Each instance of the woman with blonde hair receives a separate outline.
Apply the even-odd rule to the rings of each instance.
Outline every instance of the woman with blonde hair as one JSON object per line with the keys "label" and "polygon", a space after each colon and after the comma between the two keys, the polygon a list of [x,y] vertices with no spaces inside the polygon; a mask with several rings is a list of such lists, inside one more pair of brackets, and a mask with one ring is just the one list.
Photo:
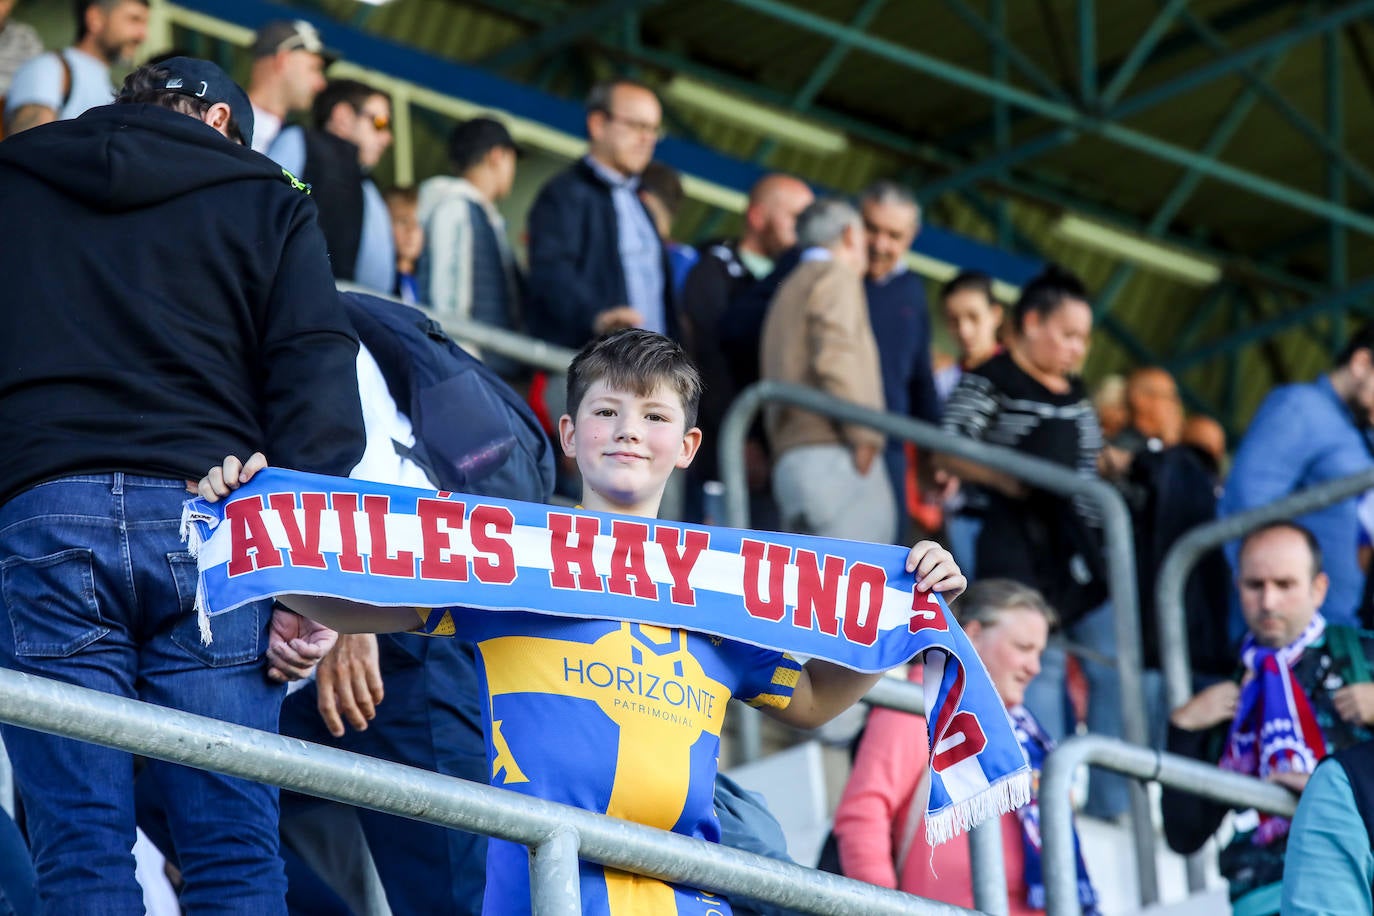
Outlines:
{"label": "woman with blonde hair", "polygon": [[[842,871],[850,877],[955,905],[972,907],[972,875],[967,842],[959,838],[933,848],[926,843],[923,818],[929,783],[926,718],[887,709],[874,709],[858,748],[854,768],[838,808],[834,828]],[[989,673],[1013,723],[1018,738],[1036,775],[1053,743],[1022,703],[1026,687],[1040,671],[1040,656],[1057,615],[1036,589],[1008,579],[989,579],[975,583],[951,607]],[[1045,904],[1037,798],[1000,819],[1010,914],[1042,913]],[[1079,897],[1086,916],[1097,914],[1097,897],[1078,854]],[[908,679],[919,682],[922,668],[913,666]]]}

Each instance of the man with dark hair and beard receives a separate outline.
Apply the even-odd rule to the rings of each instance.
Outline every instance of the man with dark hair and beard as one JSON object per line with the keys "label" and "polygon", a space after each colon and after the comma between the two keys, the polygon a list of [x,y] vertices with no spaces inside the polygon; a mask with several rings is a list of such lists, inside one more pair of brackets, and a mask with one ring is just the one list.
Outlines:
{"label": "man with dark hair and beard", "polygon": [[131,61],[146,37],[149,13],[149,0],[76,0],[77,35],[75,43],[66,49],[34,58],[16,72],[5,101],[5,120],[7,133],[12,134],[55,120],[73,118],[92,107],[109,103],[115,96],[110,80],[110,69],[115,63]]}
{"label": "man with dark hair and beard", "polygon": [[[1220,516],[1232,515],[1273,502],[1299,490],[1374,468],[1370,434],[1371,415],[1374,411],[1374,326],[1373,322],[1358,330],[1338,357],[1333,370],[1312,382],[1278,387],[1265,398],[1239,445],[1219,508]],[[1357,562],[1357,496],[1296,519],[1314,533],[1325,555],[1330,586],[1321,610],[1329,621],[1345,624],[1356,623],[1365,580]],[[1236,567],[1237,544],[1226,547],[1232,567]],[[1239,621],[1233,612],[1232,633],[1239,632]]]}

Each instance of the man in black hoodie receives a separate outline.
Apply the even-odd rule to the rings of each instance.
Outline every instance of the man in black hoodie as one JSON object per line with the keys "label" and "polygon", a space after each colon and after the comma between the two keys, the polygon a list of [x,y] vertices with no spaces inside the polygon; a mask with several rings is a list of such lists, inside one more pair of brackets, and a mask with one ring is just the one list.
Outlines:
{"label": "man in black hoodie", "polygon": [[[218,67],[203,61],[175,58],[131,74],[115,104],[18,135],[0,148],[0,271],[7,280],[0,316],[0,611],[0,665],[275,732],[283,680],[324,653],[333,635],[263,602],[199,621],[192,604],[198,573],[178,534],[186,484],[230,454],[266,453],[277,466],[344,475],[364,450],[355,368],[357,341],[337,300],[309,189],[250,148],[253,116],[246,96]],[[4,734],[26,810],[45,913],[142,913],[142,896],[134,877],[133,759],[129,754],[7,726]],[[186,884],[181,901],[191,911],[284,914],[284,885],[277,849],[277,790],[157,761],[146,763],[172,804],[171,830]]]}

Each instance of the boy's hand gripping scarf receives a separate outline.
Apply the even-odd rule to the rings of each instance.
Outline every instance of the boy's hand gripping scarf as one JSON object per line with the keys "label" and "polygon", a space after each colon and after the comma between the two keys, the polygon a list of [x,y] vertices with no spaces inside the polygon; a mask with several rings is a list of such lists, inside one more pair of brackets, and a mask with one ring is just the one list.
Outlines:
{"label": "boy's hand gripping scarf", "polygon": [[[1219,764],[1221,768],[1267,779],[1270,774],[1283,772],[1310,773],[1327,753],[1326,744],[1309,699],[1291,671],[1305,650],[1321,638],[1326,628],[1325,619],[1318,612],[1301,634],[1289,645],[1275,650],[1261,646],[1248,634],[1242,645],[1241,656],[1246,675],[1236,714]],[[1258,845],[1267,844],[1288,833],[1290,819],[1262,814],[1252,840]]]}
{"label": "boy's hand gripping scarf", "polygon": [[[187,501],[182,527],[201,570],[196,604],[204,619],[254,600],[284,594],[331,596],[387,607],[504,609],[679,627],[793,654],[823,659],[859,671],[880,672],[924,654],[933,777],[926,836],[934,844],[1028,801],[1030,772],[987,672],[941,598],[915,591],[904,549],[829,539],[706,527],[267,469],[223,502]],[[446,613],[419,611],[431,633]]]}

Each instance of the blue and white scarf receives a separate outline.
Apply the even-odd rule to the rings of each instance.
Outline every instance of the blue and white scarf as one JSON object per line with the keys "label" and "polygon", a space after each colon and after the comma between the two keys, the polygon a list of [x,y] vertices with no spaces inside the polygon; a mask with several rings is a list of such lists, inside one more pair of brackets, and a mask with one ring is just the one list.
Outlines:
{"label": "blue and white scarf", "polygon": [[[1278,772],[1311,773],[1327,753],[1326,743],[1310,701],[1291,669],[1308,649],[1325,635],[1326,623],[1321,613],[1316,613],[1301,633],[1288,645],[1275,649],[1261,645],[1248,633],[1241,647],[1241,658],[1246,674],[1235,715],[1228,733],[1227,742],[1218,764],[1220,768],[1264,779]],[[1287,834],[1290,826],[1290,819],[1263,813],[1251,840],[1257,845],[1265,845]]]}
{"label": "blue and white scarf", "polygon": [[257,599],[284,594],[321,595],[385,606],[511,610],[679,627],[869,672],[886,670],[923,653],[933,776],[926,831],[932,845],[1029,801],[1030,772],[985,668],[941,598],[915,590],[904,549],[830,539],[700,526],[268,469],[223,502],[187,501],[182,527],[201,570],[197,601],[209,639],[209,617]]}
{"label": "blue and white scarf", "polygon": [[[1015,811],[1022,829],[1024,858],[1023,875],[1027,890],[1027,905],[1036,909],[1044,909],[1046,905],[1046,893],[1043,874],[1042,846],[1038,800],[1039,780],[1046,756],[1055,746],[1053,741],[1026,707],[1019,705],[1008,710],[1016,736],[1033,772],[1036,785],[1031,800]],[[1098,897],[1088,875],[1081,851],[1079,837],[1075,828],[1073,832],[1073,840],[1076,865],[1078,894],[1083,916],[1098,916]]]}

